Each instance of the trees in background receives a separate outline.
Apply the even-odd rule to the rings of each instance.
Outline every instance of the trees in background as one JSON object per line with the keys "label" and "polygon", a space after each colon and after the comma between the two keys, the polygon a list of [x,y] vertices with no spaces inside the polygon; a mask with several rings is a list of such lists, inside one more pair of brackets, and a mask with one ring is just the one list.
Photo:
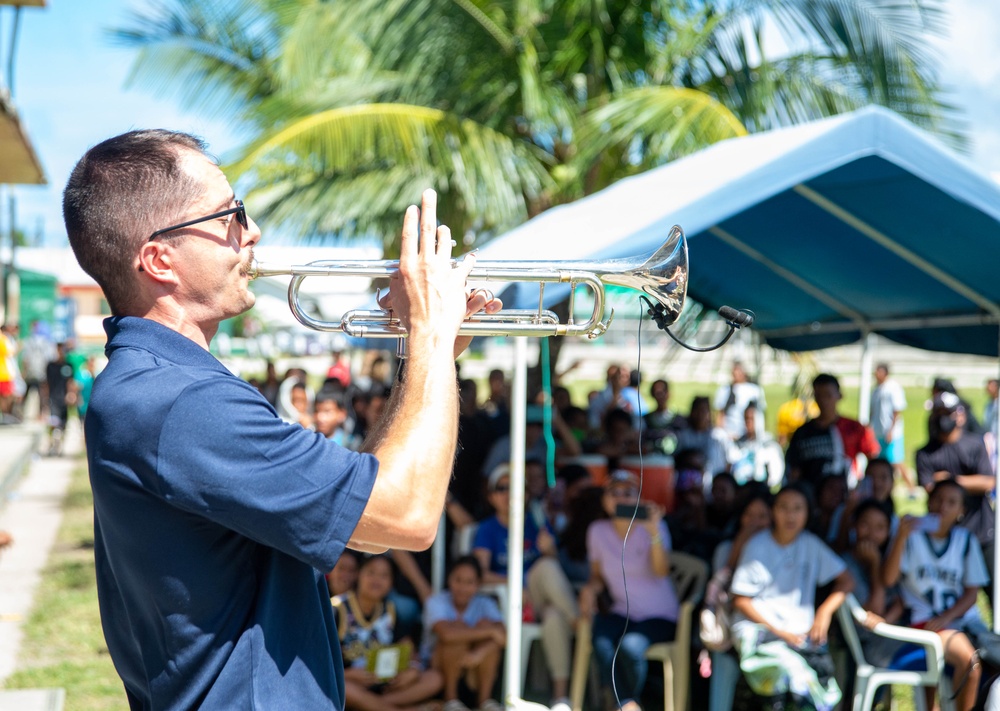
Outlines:
{"label": "trees in background", "polygon": [[942,29],[942,0],[576,0],[187,0],[160,0],[113,31],[116,39],[138,48],[132,79],[158,92],[173,92],[194,110],[229,119],[242,141],[226,169],[246,186],[255,215],[301,236],[377,234],[392,256],[402,212],[427,185],[440,191],[440,217],[469,248],[551,206],[595,192],[615,181],[729,137],[842,112],[875,102],[893,109],[917,124],[958,141],[952,110],[942,101],[927,37]]}

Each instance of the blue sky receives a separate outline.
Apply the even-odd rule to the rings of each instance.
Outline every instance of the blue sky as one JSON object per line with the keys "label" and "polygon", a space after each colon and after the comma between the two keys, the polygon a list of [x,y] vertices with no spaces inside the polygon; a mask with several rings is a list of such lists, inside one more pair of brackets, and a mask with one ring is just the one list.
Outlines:
{"label": "blue sky", "polygon": [[[60,209],[61,192],[72,166],[88,147],[112,135],[137,127],[167,127],[195,133],[208,141],[214,153],[223,154],[235,146],[232,132],[222,123],[182,111],[174,102],[156,97],[146,88],[124,88],[133,51],[113,46],[104,32],[107,27],[123,23],[129,7],[142,5],[141,0],[48,0],[48,7],[23,9],[13,96],[50,182],[46,187],[16,187],[18,225],[30,234],[41,232],[47,245],[58,246],[66,244]],[[1000,4],[996,0],[949,0],[950,36],[940,47],[942,77],[953,90],[951,100],[965,112],[973,142],[970,160],[984,171],[1000,175]],[[1,31],[3,54],[6,58],[10,10],[3,7]],[[4,203],[0,225],[5,233],[8,217]]]}

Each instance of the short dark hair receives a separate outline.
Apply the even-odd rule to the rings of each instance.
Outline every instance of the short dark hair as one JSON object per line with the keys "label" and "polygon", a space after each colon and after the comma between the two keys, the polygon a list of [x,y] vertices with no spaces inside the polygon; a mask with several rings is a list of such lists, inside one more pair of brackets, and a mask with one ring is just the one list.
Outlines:
{"label": "short dark hair", "polygon": [[155,230],[164,226],[161,222],[177,218],[198,193],[202,186],[179,166],[184,149],[205,153],[206,144],[202,140],[188,134],[159,129],[131,131],[107,140],[91,148],[74,167],[63,195],[63,215],[70,243],[79,264],[100,285],[114,315],[126,315],[135,297],[136,284],[134,260],[141,246]]}
{"label": "short dark hair", "polygon": [[452,564],[449,570],[449,575],[459,567],[466,566],[472,569],[476,576],[477,580],[481,580],[483,575],[481,566],[477,558],[470,554],[469,554],[458,557]]}
{"label": "short dark hair", "polygon": [[929,498],[935,495],[940,490],[950,487],[954,488],[959,491],[964,498],[966,492],[965,488],[952,478],[938,480],[931,489],[927,497]]}
{"label": "short dark hair", "polygon": [[819,386],[832,385],[840,393],[840,387],[838,379],[834,375],[827,373],[820,373],[813,379],[812,383],[814,392]]}
{"label": "short dark hair", "polygon": [[340,410],[347,410],[347,405],[344,390],[328,387],[324,387],[315,395],[313,403],[314,412],[321,403],[332,402]]}

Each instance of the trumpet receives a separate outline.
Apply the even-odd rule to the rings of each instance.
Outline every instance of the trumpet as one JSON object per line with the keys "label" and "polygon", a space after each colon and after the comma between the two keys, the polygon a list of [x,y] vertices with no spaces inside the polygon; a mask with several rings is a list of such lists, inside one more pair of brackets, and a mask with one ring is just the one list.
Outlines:
{"label": "trumpet", "polygon": [[[537,309],[503,309],[495,314],[479,313],[467,317],[458,334],[476,336],[585,336],[596,339],[606,331],[614,315],[613,308],[605,321],[606,285],[617,285],[641,291],[655,302],[650,314],[661,328],[671,325],[680,315],[686,295],[688,279],[688,255],[685,235],[679,226],[674,226],[661,247],[644,256],[588,262],[584,261],[549,262],[539,261],[478,261],[469,276],[470,281],[490,283],[538,283],[539,293]],[[288,304],[295,318],[306,327],[317,331],[340,332],[353,337],[402,338],[408,334],[398,318],[386,310],[354,310],[344,313],[340,321],[323,321],[306,312],[299,298],[299,291],[304,280],[311,277],[358,277],[387,278],[398,269],[398,260],[381,260],[338,262],[321,260],[298,266],[278,266],[253,262],[251,278],[270,276],[291,276],[288,292]],[[544,288],[549,283],[570,284],[568,318],[565,323],[552,311],[544,308]],[[590,317],[580,323],[573,319],[576,286],[588,288],[593,296],[593,308]]]}

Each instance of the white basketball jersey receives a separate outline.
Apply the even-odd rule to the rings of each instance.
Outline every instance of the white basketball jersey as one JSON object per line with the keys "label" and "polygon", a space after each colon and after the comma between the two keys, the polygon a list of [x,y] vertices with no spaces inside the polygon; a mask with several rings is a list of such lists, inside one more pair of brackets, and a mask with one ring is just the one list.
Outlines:
{"label": "white basketball jersey", "polygon": [[[928,533],[914,531],[908,538],[901,563],[902,578],[901,589],[904,604],[911,612],[911,624],[921,623],[951,608],[963,594],[966,587],[987,585],[990,580],[978,541],[965,528],[952,527],[948,540],[933,540]],[[979,619],[978,608],[974,604],[958,622],[963,624]]]}

